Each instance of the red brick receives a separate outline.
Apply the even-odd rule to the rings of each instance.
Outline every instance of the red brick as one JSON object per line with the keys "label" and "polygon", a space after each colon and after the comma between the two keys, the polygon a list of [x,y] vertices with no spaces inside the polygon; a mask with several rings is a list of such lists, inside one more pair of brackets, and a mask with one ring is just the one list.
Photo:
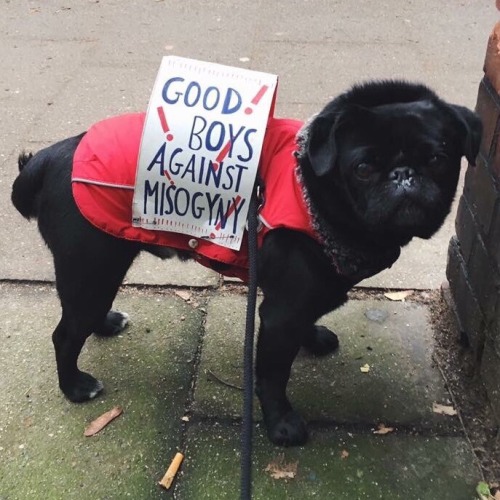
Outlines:
{"label": "red brick", "polygon": [[[489,234],[488,235],[486,241],[486,246],[490,255],[491,255],[494,261],[494,265],[500,270],[500,200],[497,200],[496,207],[495,207]],[[499,313],[500,315],[500,308]]]}
{"label": "red brick", "polygon": [[467,266],[467,277],[474,293],[477,298],[482,311],[486,318],[492,318],[495,310],[496,299],[500,288],[500,275],[488,253],[482,239],[478,233],[476,241]]}
{"label": "red brick", "polygon": [[490,149],[489,164],[492,173],[497,182],[500,182],[500,147],[498,147],[499,139],[498,132],[494,134],[492,140],[492,144]]}
{"label": "red brick", "polygon": [[466,174],[464,190],[464,195],[470,208],[475,220],[479,223],[483,237],[489,234],[494,209],[499,195],[494,178],[490,171],[485,158],[480,154],[477,159],[475,167],[469,167]]}
{"label": "red brick", "polygon": [[476,235],[479,229],[473,217],[472,213],[465,197],[461,195],[455,222],[455,229],[458,238],[462,256],[465,262],[468,263],[476,237]]}
{"label": "red brick", "polygon": [[497,297],[497,300],[495,310],[494,318],[490,324],[487,332],[487,336],[491,342],[497,354],[500,358],[500,297]]}
{"label": "red brick", "polygon": [[494,27],[488,41],[486,55],[484,65],[484,71],[497,93],[500,93],[500,21]]}
{"label": "red brick", "polygon": [[500,123],[499,119],[500,115],[500,97],[495,91],[488,79],[484,78],[479,86],[476,107],[476,111],[480,117],[483,125],[483,133],[480,150],[484,157],[489,160],[495,154],[499,131]]}
{"label": "red brick", "polygon": [[456,238],[452,238],[450,242],[448,254],[448,260],[446,274],[450,284],[450,289],[455,306],[455,312],[457,316],[458,323],[467,337],[472,348],[478,359],[483,349],[484,341],[484,327],[485,323],[483,314],[468,279],[467,270],[462,258],[460,251],[460,247]]}

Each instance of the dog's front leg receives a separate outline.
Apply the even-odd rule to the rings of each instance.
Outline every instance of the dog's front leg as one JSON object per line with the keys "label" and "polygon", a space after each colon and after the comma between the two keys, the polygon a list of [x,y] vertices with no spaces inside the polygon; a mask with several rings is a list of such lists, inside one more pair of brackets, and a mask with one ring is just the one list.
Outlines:
{"label": "dog's front leg", "polygon": [[259,310],[261,322],[256,357],[256,391],[260,401],[269,439],[275,444],[287,446],[304,444],[307,439],[307,430],[305,422],[299,414],[294,411],[285,394],[292,364],[301,346],[305,346],[313,353],[323,355],[334,350],[338,345],[337,336],[325,328],[314,326],[317,319],[346,300],[346,287],[332,271],[332,267],[319,246],[307,236],[290,230],[278,229],[267,234],[259,253],[259,284],[264,294],[264,300]]}
{"label": "dog's front leg", "polygon": [[305,422],[299,414],[294,411],[286,395],[286,389],[292,364],[301,346],[303,333],[299,327],[273,320],[272,316],[277,305],[265,300],[260,308],[261,324],[257,348],[256,371],[256,391],[259,398],[269,439],[275,444],[284,446],[303,445],[307,440],[308,434]]}

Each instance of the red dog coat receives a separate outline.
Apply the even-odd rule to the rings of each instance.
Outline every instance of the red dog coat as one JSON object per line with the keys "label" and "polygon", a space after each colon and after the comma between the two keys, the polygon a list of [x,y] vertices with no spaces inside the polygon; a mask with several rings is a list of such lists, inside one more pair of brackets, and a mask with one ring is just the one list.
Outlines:
{"label": "red dog coat", "polygon": [[[217,245],[208,240],[177,233],[132,227],[132,204],[140,143],[145,117],[144,112],[110,118],[93,125],[83,137],[74,155],[72,179],[73,194],[80,211],[88,221],[98,228],[114,236],[148,244],[165,246],[192,252],[202,265],[218,270],[225,275],[239,277],[246,282],[248,274],[248,259],[246,237],[242,243],[241,250],[237,251]],[[259,235],[259,246],[270,229],[287,228],[303,232],[316,239],[318,235],[313,231],[311,218],[304,201],[301,185],[296,176],[297,163],[294,154],[297,148],[296,136],[303,123],[296,120],[274,118],[269,120],[264,140],[259,170],[259,175],[264,184],[265,202],[260,211],[259,217],[263,225]],[[217,264],[224,264],[223,272]]]}

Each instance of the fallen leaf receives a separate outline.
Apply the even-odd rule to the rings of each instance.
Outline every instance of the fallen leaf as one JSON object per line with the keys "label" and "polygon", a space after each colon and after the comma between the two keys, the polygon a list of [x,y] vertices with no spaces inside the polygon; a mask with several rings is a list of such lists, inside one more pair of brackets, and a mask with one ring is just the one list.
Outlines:
{"label": "fallen leaf", "polygon": [[402,301],[404,302],[406,298],[412,294],[413,294],[413,290],[405,290],[407,291],[390,292],[384,293],[384,296],[389,299],[393,301]]}
{"label": "fallen leaf", "polygon": [[284,461],[284,455],[280,455],[278,458],[270,462],[265,468],[265,472],[269,472],[270,476],[274,479],[294,479],[297,473],[298,461],[294,462],[286,463]]}
{"label": "fallen leaf", "polygon": [[488,500],[491,498],[490,489],[487,483],[483,481],[482,481],[480,482],[479,482],[476,488],[476,491],[478,495],[481,500]]}
{"label": "fallen leaf", "polygon": [[368,364],[366,364],[360,367],[360,371],[363,373],[368,373],[370,370],[370,365]]}
{"label": "fallen leaf", "polygon": [[444,415],[453,416],[457,415],[457,412],[452,406],[439,404],[434,402],[433,405],[433,412],[435,413]]}
{"label": "fallen leaf", "polygon": [[175,294],[181,298],[186,301],[189,301],[191,298],[191,293],[187,291],[177,290],[176,289]]}
{"label": "fallen leaf", "polygon": [[84,432],[84,436],[89,437],[93,436],[99,432],[113,420],[122,414],[123,410],[121,406],[117,406],[101,415],[88,425]]}
{"label": "fallen leaf", "polygon": [[341,455],[341,459],[347,459],[349,456],[349,452],[346,450],[342,450]]}
{"label": "fallen leaf", "polygon": [[384,435],[390,433],[394,431],[394,428],[390,427],[387,427],[382,423],[378,425],[378,429],[373,431],[373,434],[382,435]]}

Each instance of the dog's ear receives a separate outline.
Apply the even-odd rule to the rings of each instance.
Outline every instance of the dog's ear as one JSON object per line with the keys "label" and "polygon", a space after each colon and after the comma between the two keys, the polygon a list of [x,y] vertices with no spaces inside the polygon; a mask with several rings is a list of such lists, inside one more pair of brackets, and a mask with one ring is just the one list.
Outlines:
{"label": "dog's ear", "polygon": [[319,177],[324,176],[332,170],[337,156],[337,150],[335,140],[335,134],[336,122],[334,113],[320,114],[313,119],[309,127],[309,135],[306,147],[309,160],[315,174]]}
{"label": "dog's ear", "polygon": [[477,154],[478,156],[482,134],[482,124],[477,114],[462,106],[456,105],[451,105],[452,109],[455,116],[459,123],[461,131],[461,141],[463,145],[462,153],[471,165],[475,165]]}
{"label": "dog's ear", "polygon": [[377,117],[370,109],[356,104],[346,104],[341,107],[336,108],[335,110],[323,111],[313,119],[309,127],[309,138],[307,142],[306,151],[314,173],[319,177],[323,176],[331,172],[335,165],[339,151],[339,146],[338,139],[340,129],[344,134],[349,127],[353,127],[356,131],[369,125],[373,127],[376,122]]}

